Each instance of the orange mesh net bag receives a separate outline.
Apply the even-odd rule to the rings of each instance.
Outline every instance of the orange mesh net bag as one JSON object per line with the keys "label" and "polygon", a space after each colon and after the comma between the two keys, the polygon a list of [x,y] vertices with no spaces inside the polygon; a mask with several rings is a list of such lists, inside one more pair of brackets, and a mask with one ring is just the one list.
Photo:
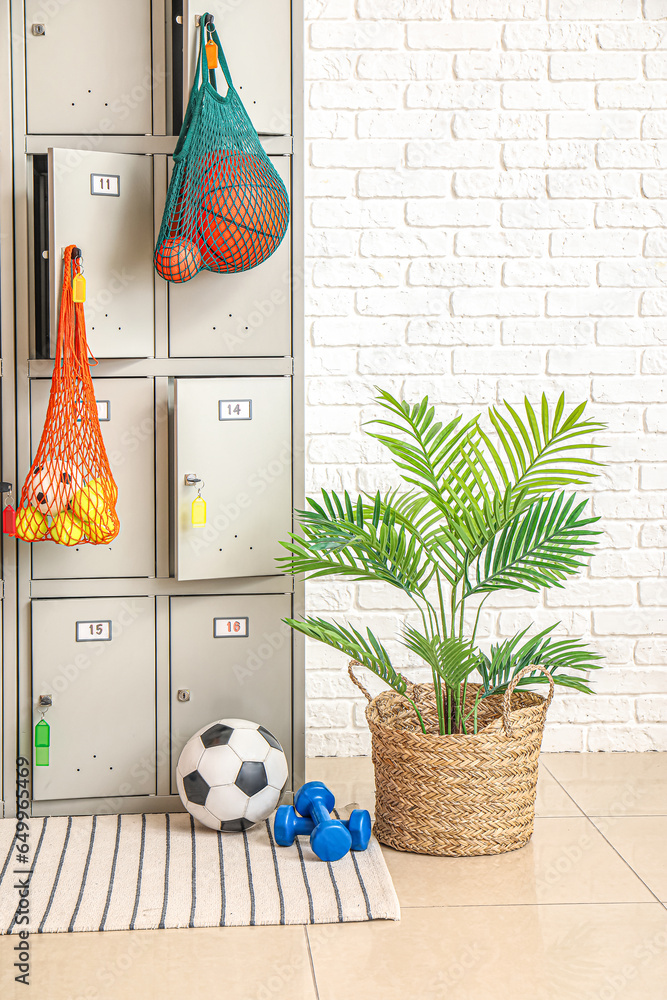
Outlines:
{"label": "orange mesh net bag", "polygon": [[35,457],[25,481],[16,515],[15,534],[24,541],[34,542],[46,539],[68,546],[83,544],[107,544],[116,537],[120,529],[120,523],[115,507],[118,495],[103,442],[89,364],[83,304],[73,298],[72,280],[81,273],[80,253],[74,245],[65,249],[63,282],[54,369],[45,424]]}

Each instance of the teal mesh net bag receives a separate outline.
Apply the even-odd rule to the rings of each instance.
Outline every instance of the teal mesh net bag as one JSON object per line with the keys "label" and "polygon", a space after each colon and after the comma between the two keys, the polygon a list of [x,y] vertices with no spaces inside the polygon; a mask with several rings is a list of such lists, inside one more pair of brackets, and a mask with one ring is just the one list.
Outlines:
{"label": "teal mesh net bag", "polygon": [[[286,233],[290,213],[289,198],[284,184],[265,152],[233,83],[212,18],[207,14],[201,17],[199,51],[192,90],[173,158],[173,170],[154,256],[156,271],[169,282],[188,281],[202,269],[223,273],[246,271],[263,262],[276,250]],[[228,91],[222,96],[216,88],[214,67],[209,69],[207,55],[215,46]],[[207,48],[205,42],[207,31],[210,40]]]}

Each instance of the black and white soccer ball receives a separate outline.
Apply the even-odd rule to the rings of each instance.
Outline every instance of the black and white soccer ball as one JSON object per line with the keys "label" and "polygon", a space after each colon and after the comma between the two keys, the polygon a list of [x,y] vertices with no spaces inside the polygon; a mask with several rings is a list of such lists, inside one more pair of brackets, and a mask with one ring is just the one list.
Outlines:
{"label": "black and white soccer ball", "polygon": [[64,469],[55,463],[48,462],[42,465],[34,465],[29,473],[28,500],[30,506],[36,507],[41,513],[55,515],[66,510],[76,490],[83,486],[83,479],[76,471]]}
{"label": "black and white soccer ball", "polygon": [[209,828],[226,832],[241,832],[269,816],[277,806],[288,776],[287,760],[279,741],[264,727],[250,721],[237,719],[224,719],[208,724],[193,735],[183,748],[177,766],[177,788],[183,804],[193,817]]}

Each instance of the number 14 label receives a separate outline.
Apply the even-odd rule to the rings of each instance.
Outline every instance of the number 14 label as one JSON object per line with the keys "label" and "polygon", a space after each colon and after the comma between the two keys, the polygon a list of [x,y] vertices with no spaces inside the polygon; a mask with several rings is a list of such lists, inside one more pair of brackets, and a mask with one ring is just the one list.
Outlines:
{"label": "number 14 label", "polygon": [[219,400],[219,420],[248,420],[252,419],[252,400]]}

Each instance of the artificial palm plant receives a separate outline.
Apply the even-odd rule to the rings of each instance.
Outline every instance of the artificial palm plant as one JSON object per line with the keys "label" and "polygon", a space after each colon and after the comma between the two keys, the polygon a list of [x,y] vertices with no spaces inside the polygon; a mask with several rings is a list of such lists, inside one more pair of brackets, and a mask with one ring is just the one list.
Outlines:
{"label": "artificial palm plant", "polygon": [[[480,611],[489,594],[502,590],[537,591],[541,588],[558,587],[583,568],[598,534],[582,500],[563,488],[588,484],[600,465],[590,457],[594,434],[605,425],[584,418],[585,402],[566,415],[563,395],[552,412],[544,395],[538,412],[524,399],[525,417],[508,404],[488,409],[489,428],[483,425],[480,414],[463,423],[461,415],[442,425],[427,397],[414,406],[381,390],[377,401],[386,415],[372,422],[378,428],[369,434],[387,447],[405,485],[385,495],[351,497],[323,491],[321,503],[309,498],[309,510],[297,512],[302,532],[283,544],[290,554],[278,560],[286,571],[311,578],[340,576],[356,581],[384,582],[404,592],[419,610],[420,629],[405,623],[399,641],[431,668],[440,734],[476,733],[479,701],[505,690],[513,676],[529,664],[545,666],[556,683],[590,693],[586,672],[597,667],[600,657],[579,641],[553,637],[557,623],[530,637],[525,630],[484,650],[475,643]],[[354,658],[407,698],[411,691],[406,677],[393,665],[385,647],[371,631],[312,617],[286,620],[295,629]],[[521,685],[548,680],[538,671],[520,681]],[[481,682],[468,697],[468,682],[475,675]],[[417,705],[411,700],[423,732],[424,721]]]}

